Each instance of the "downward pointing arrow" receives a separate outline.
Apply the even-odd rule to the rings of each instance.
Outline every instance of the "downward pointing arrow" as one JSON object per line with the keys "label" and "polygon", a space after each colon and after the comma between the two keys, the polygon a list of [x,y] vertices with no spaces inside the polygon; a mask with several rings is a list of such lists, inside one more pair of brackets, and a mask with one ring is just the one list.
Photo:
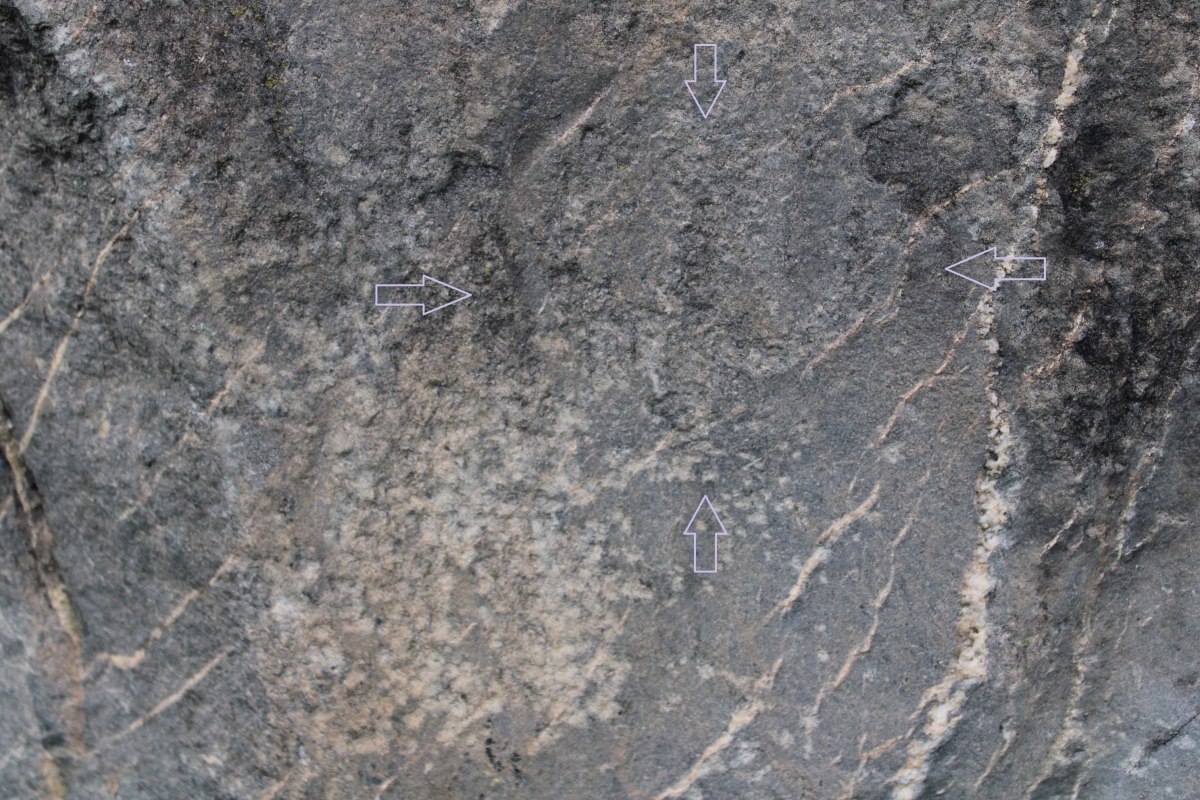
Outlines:
{"label": "downward pointing arrow", "polygon": [[[706,119],[707,119],[727,81],[717,79],[717,44],[695,44],[693,56],[693,79],[684,81],[686,86],[702,115]],[[716,93],[706,109],[702,104],[695,90],[696,83],[701,83],[698,70],[700,58],[699,53],[699,48],[712,48],[712,56],[713,72],[712,82],[717,88]]]}
{"label": "downward pointing arrow", "polygon": [[[435,279],[423,274],[421,283],[413,284],[375,284],[375,305],[387,307],[420,307],[423,316],[470,298],[472,294]],[[459,296],[452,300],[426,310],[426,304],[417,302],[380,302],[380,289],[425,289],[426,291],[416,293],[418,297],[431,298],[435,296],[436,288],[432,287],[427,288],[427,281],[450,290]],[[431,299],[431,304],[436,301]],[[412,293],[404,293],[408,295]]]}
{"label": "downward pointing arrow", "polygon": [[[685,531],[685,535],[693,537],[693,572],[703,574],[712,574],[717,572],[717,553],[718,537],[728,534],[715,511],[708,497],[704,495]],[[699,538],[707,533],[694,531],[692,527],[697,525],[697,519],[706,505],[708,513],[716,523],[716,529],[712,530],[713,541],[712,558],[712,569],[699,569]],[[699,527],[707,531],[709,528],[707,514],[700,521]]]}

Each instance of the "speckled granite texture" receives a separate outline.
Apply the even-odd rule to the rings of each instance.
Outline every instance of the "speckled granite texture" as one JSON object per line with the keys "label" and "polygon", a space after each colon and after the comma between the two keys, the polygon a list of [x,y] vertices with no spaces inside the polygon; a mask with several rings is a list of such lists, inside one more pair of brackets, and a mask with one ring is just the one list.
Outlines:
{"label": "speckled granite texture", "polygon": [[[384,800],[1129,799],[1200,798],[1200,385],[1196,363],[1200,328],[1200,10],[1183,0],[798,2],[536,0],[281,2],[0,0],[0,746],[3,798],[360,798]],[[986,249],[1047,259],[1047,280],[982,289],[943,268]],[[436,313],[374,306],[374,284],[418,283],[425,274],[473,295]],[[726,527],[717,574],[694,574],[686,524],[706,494]],[[706,120],[688,91],[695,43],[715,43],[722,91]],[[978,279],[1027,276],[1030,262],[972,261]]]}

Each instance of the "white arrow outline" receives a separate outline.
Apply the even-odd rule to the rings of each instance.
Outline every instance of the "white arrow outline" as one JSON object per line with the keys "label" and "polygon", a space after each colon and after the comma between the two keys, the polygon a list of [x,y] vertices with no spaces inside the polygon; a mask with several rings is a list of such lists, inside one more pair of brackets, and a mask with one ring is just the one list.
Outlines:
{"label": "white arrow outline", "polygon": [[[717,44],[694,44],[693,63],[693,79],[684,81],[685,85],[705,120],[707,119],[725,86],[726,81],[717,79],[718,68],[717,63]],[[699,47],[713,47],[713,81],[720,86],[707,111],[702,107],[691,85],[698,82],[698,51]]]}
{"label": "white arrow outline", "polygon": [[[729,535],[707,495],[704,495],[692,517],[685,529],[684,535],[692,537],[693,541],[693,572],[699,574],[715,574],[718,570],[718,536]],[[699,533],[690,530],[697,517],[706,504],[721,530],[713,531],[714,543],[714,557],[713,570],[701,570],[697,568],[698,560],[698,539]]]}
{"label": "white arrow outline", "polygon": [[[375,284],[375,306],[380,307],[420,307],[424,316],[472,297],[471,294],[427,275],[423,275],[421,283],[413,284]],[[426,311],[424,303],[380,303],[378,293],[380,288],[424,288],[427,280],[453,290],[463,295],[463,296],[449,302]]]}
{"label": "white arrow outline", "polygon": [[[993,247],[948,266],[944,270],[991,291],[997,291],[1001,282],[1008,281],[1045,281],[1047,276],[1047,263],[1045,257],[1007,256],[1003,257],[996,255],[997,248]],[[1043,275],[1039,277],[1029,277],[1023,278],[1001,277],[995,279],[993,286],[983,283],[954,270],[953,268],[990,253],[995,261],[1042,261]]]}

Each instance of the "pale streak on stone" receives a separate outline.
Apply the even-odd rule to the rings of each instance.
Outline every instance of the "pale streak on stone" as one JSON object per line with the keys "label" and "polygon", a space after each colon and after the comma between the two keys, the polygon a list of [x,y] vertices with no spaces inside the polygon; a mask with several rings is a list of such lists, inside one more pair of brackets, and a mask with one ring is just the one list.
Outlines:
{"label": "pale streak on stone", "polygon": [[[26,753],[27,747],[22,743],[19,742],[9,749],[0,759],[0,771],[4,770],[14,759]],[[26,736],[31,740],[38,739],[39,733],[36,727],[31,727],[25,731]]]}
{"label": "pale streak on stone", "polygon": [[1056,766],[1071,763],[1067,753],[1068,747],[1082,735],[1080,703],[1085,692],[1088,667],[1085,656],[1090,644],[1092,633],[1090,623],[1085,623],[1085,628],[1077,641],[1073,661],[1075,672],[1073,676],[1069,703],[1058,735],[1052,744],[1041,774],[1026,790],[1027,797],[1032,797],[1033,793],[1053,775]]}
{"label": "pale streak on stone", "polygon": [[[1117,538],[1117,551],[1116,558],[1118,562],[1126,553],[1130,525],[1136,512],[1138,495],[1145,484],[1152,480],[1157,469],[1156,458],[1162,455],[1166,447],[1170,425],[1170,407],[1183,384],[1177,381],[1162,406],[1168,410],[1158,441],[1143,454],[1130,477],[1127,490],[1129,498],[1120,517],[1121,523]],[[1192,354],[1196,347],[1194,343],[1189,350],[1185,364],[1191,363]],[[1131,553],[1143,546],[1148,539],[1137,544]],[[1149,474],[1143,481],[1142,474],[1149,466]]]}
{"label": "pale streak on stone", "polygon": [[448,745],[478,721],[501,712],[505,706],[505,698],[502,689],[496,689],[487,698],[478,704],[474,711],[464,717],[450,721],[444,722],[436,737],[437,744]]}
{"label": "pale streak on stone", "polygon": [[904,539],[910,527],[906,525],[894,540],[892,546],[892,561],[888,580],[877,594],[873,606],[873,619],[868,631],[859,644],[848,653],[833,681],[819,690],[804,720],[806,736],[805,749],[806,756],[811,755],[813,749],[812,740],[812,733],[819,724],[820,709],[825,697],[837,690],[849,675],[858,659],[869,652],[873,644],[873,639],[878,629],[880,610],[890,594],[893,586],[895,570],[895,547]]}
{"label": "pale streak on stone", "polygon": [[554,141],[542,154],[542,156],[559,147],[589,119],[592,113],[599,103],[608,95],[611,87],[606,87],[596,98],[590,106],[576,118],[568,128],[559,136]]}
{"label": "pale streak on stone", "polygon": [[810,576],[829,555],[828,547],[836,543],[844,531],[869,511],[878,500],[880,484],[876,483],[869,495],[862,503],[833,522],[817,539],[817,546],[803,566],[796,582],[785,598],[772,609],[764,619],[763,625],[775,616],[785,614],[801,595]]}
{"label": "pale streak on stone", "polygon": [[649,469],[656,465],[658,461],[658,455],[674,439],[676,432],[672,430],[665,435],[657,444],[651,454],[648,455],[636,462],[627,466],[625,470],[628,475],[632,476],[638,473]]}
{"label": "pale streak on stone", "polygon": [[912,727],[902,735],[893,737],[865,753],[860,751],[866,739],[866,734],[861,735],[859,744],[860,752],[858,765],[855,772],[850,778],[842,793],[836,800],[853,800],[857,782],[861,777],[866,765],[869,761],[894,749],[896,745],[911,738],[916,729]]}
{"label": "pale streak on stone", "polygon": [[[1120,527],[1117,539],[1117,552],[1116,556],[1118,561],[1124,556],[1126,551],[1130,527],[1137,510],[1137,499],[1143,485],[1153,479],[1157,466],[1154,461],[1161,453],[1161,442],[1143,453],[1130,478],[1128,491],[1129,498],[1120,517]],[[1149,467],[1149,473],[1144,482],[1141,474]],[[1165,432],[1168,427],[1165,423],[1163,427]]]}
{"label": "pale streak on stone", "polygon": [[273,800],[284,787],[291,780],[292,774],[291,772],[273,784],[260,796],[259,800]]}
{"label": "pale streak on stone", "polygon": [[[190,603],[204,591],[198,588],[188,591],[183,597],[151,632],[141,647],[129,654],[115,654],[103,653],[96,656],[86,673],[90,674],[103,663],[110,663],[122,670],[131,670],[139,666],[150,648],[182,615]],[[239,553],[230,554],[209,580],[206,586],[211,587],[232,565]]]}
{"label": "pale streak on stone", "polygon": [[984,771],[974,783],[971,796],[975,796],[985,780],[992,772],[999,761],[1010,748],[1016,736],[1013,730],[1006,728],[1002,730],[1002,742],[993,753]]}
{"label": "pale streak on stone", "polygon": [[834,95],[816,114],[814,118],[819,118],[827,113],[842,99],[860,92],[884,87],[890,85],[915,68],[928,64],[931,60],[936,47],[942,45],[955,29],[952,24],[948,24],[935,46],[928,49],[921,57],[911,60],[897,70],[882,78],[867,84],[855,84],[840,88]]}
{"label": "pale streak on stone", "polygon": [[1022,0],[1022,2],[1016,4],[1010,12],[995,26],[986,34],[982,37],[982,41],[989,41],[1004,27],[1015,13],[1019,10],[1024,10],[1029,4],[1029,0]]}
{"label": "pale streak on stone", "polygon": [[[1041,165],[1043,171],[1053,165],[1058,156],[1058,147],[1064,136],[1064,125],[1060,115],[1074,104],[1075,96],[1083,77],[1081,66],[1082,60],[1089,46],[1087,26],[1077,33],[1068,52],[1060,92],[1054,102],[1055,114],[1051,119],[1042,138],[1043,155]],[[1041,174],[1038,181],[1038,197],[1039,203],[1047,199],[1047,188],[1045,176]],[[1115,2],[1104,28],[1103,38],[1107,38],[1116,10]],[[1104,3],[1099,3],[1093,10],[1089,18],[1089,22],[1095,18]]]}
{"label": "pale streak on stone", "polygon": [[1089,45],[1085,30],[1080,30],[1073,41],[1066,60],[1060,93],[1054,101],[1054,107],[1057,113],[1050,121],[1043,137],[1044,154],[1041,167],[1046,170],[1056,161],[1058,154],[1058,146],[1064,137],[1064,127],[1060,114],[1071,106],[1075,100],[1075,94],[1081,81],[1080,62]]}
{"label": "pale streak on stone", "polygon": [[951,346],[942,362],[935,370],[908,389],[901,397],[889,418],[883,427],[875,444],[876,447],[881,446],[890,433],[907,403],[920,392],[930,387],[933,383],[947,368],[953,359],[958,346],[964,339],[969,329],[969,323],[954,339]]}
{"label": "pale streak on stone", "polygon": [[[821,350],[805,367],[804,372],[807,373],[824,361],[832,352],[845,345],[863,326],[872,317],[892,306],[903,295],[903,285],[907,277],[907,266],[899,283],[881,303],[865,312],[846,330]],[[901,262],[907,265],[909,256],[918,236],[931,219],[967,194],[987,182],[987,178],[981,178],[962,185],[948,198],[923,210],[914,222],[901,257]],[[895,308],[892,314],[882,317],[875,322],[877,326],[885,324],[896,316],[899,308]]]}
{"label": "pale streak on stone", "polygon": [[68,672],[62,678],[66,685],[67,701],[64,713],[68,739],[76,748],[82,745],[85,725],[83,708],[84,704],[83,670],[81,652],[81,625],[54,556],[54,536],[46,516],[43,502],[26,469],[11,421],[6,411],[0,415],[0,446],[13,478],[13,487],[16,499],[29,521],[28,552],[32,555],[38,581],[45,591],[46,599],[68,641],[66,654],[58,653],[52,643],[48,648],[53,657],[43,662],[52,681],[59,677],[58,670]]}
{"label": "pale streak on stone", "polygon": [[[552,709],[550,719],[545,727],[527,749],[527,755],[531,757],[535,755],[548,743],[554,738],[554,731],[562,716],[572,703],[559,701]],[[595,655],[583,673],[583,677],[586,682],[590,682],[597,668],[608,659],[608,652],[600,649]],[[622,630],[632,608],[626,610],[616,627],[617,633]]]}
{"label": "pale streak on stone", "polygon": [[1053,117],[1048,125],[1047,129],[1043,137],[1044,153],[1042,164],[1043,169],[1050,168],[1057,158],[1058,152],[1057,146],[1062,140],[1064,133],[1064,129],[1061,120],[1057,117]]}
{"label": "pale streak on stone", "polygon": [[492,0],[489,2],[485,1],[478,4],[479,11],[488,18],[486,25],[488,35],[492,35],[512,9],[508,0]]}
{"label": "pale streak on stone", "polygon": [[[1200,72],[1195,72],[1189,90],[1189,95],[1185,112],[1173,128],[1171,141],[1167,144],[1167,149],[1173,148],[1181,136],[1194,128],[1197,120],[1191,115],[1190,110],[1196,100],[1198,87],[1200,87]],[[1170,153],[1159,154],[1163,160],[1169,159]]]}
{"label": "pale streak on stone", "polygon": [[[1007,508],[998,488],[998,480],[1010,461],[1013,444],[1005,406],[995,389],[996,371],[987,372],[986,385],[990,407],[990,438],[989,453],[976,487],[975,501],[979,516],[979,533],[972,557],[964,573],[960,590],[960,610],[956,628],[959,645],[944,678],[925,692],[914,718],[926,710],[926,719],[921,739],[910,743],[906,762],[889,781],[894,785],[892,800],[915,800],[923,794],[931,756],[956,729],[969,690],[987,679],[987,599],[993,587],[989,558],[999,545],[1002,531],[1007,521]],[[992,293],[985,293],[979,304],[982,337],[988,333],[994,313]]]}
{"label": "pale streak on stone", "polygon": [[395,782],[398,776],[392,776],[385,780],[381,785],[375,796],[374,800],[381,800],[384,794]]}
{"label": "pale streak on stone", "polygon": [[878,307],[869,310],[859,317],[850,327],[834,340],[823,348],[805,367],[806,373],[818,365],[832,352],[842,346],[856,333],[861,329],[863,325],[878,309],[886,306],[886,301]]}
{"label": "pale streak on stone", "polygon": [[100,250],[95,258],[90,276],[80,306],[66,332],[60,341],[52,359],[47,375],[39,391],[27,429],[20,442],[18,453],[23,454],[35,433],[40,414],[54,378],[62,363],[70,341],[88,307],[89,300],[96,284],[101,268],[118,241],[124,238],[143,212],[155,198],[152,197],[143,202],[130,218]]}
{"label": "pale streak on stone", "polygon": [[256,359],[260,356],[264,349],[266,343],[264,339],[245,360],[241,366],[233,372],[222,389],[213,398],[206,410],[206,414],[211,416],[221,402],[230,392],[234,383]]}
{"label": "pale streak on stone", "polygon": [[298,782],[302,785],[313,775],[307,758],[301,756],[299,765],[291,769],[279,780],[267,789],[258,800],[273,800],[289,783]]}
{"label": "pale streak on stone", "polygon": [[[1197,122],[1190,112],[1196,100],[1197,91],[1200,86],[1200,72],[1194,72],[1183,114],[1179,120],[1172,128],[1172,136],[1168,142],[1154,148],[1155,160],[1151,173],[1160,170],[1176,153],[1179,138],[1192,129]],[[1166,219],[1167,215],[1163,211],[1154,212],[1147,207],[1149,196],[1153,189],[1153,183],[1149,181],[1147,187],[1140,197],[1138,210],[1132,217],[1120,221],[1120,225],[1135,222],[1140,222],[1136,235],[1140,237],[1145,231],[1151,221]]]}
{"label": "pale streak on stone", "polygon": [[161,637],[164,632],[179,618],[187,607],[201,592],[197,589],[193,589],[185,594],[183,598],[167,616],[150,634],[145,644],[130,655],[110,654],[103,654],[97,658],[97,664],[104,660],[123,670],[130,670],[136,668],[142,661],[148,648]]}
{"label": "pale streak on stone", "polygon": [[104,746],[110,745],[137,731],[154,718],[181,700],[185,695],[206,678],[209,673],[228,656],[231,651],[226,650],[217,655],[184,682],[178,690],[162,700],[147,713],[135,721],[124,731],[105,742]]}
{"label": "pale streak on stone", "polygon": [[[876,596],[873,607],[873,620],[868,632],[860,644],[848,654],[833,682],[820,690],[805,720],[806,734],[806,755],[810,755],[812,750],[812,732],[819,722],[819,711],[825,697],[838,689],[849,675],[858,658],[869,652],[873,644],[873,639],[878,629],[880,610],[890,594],[894,582],[896,550],[906,537],[919,510],[922,500],[918,501],[905,523],[890,545],[890,564],[888,581]],[[933,470],[928,470],[917,484],[917,488],[924,487],[931,475]],[[859,774],[870,755],[860,758]]]}
{"label": "pale streak on stone", "polygon": [[654,800],[666,800],[679,797],[686,793],[703,774],[707,763],[729,746],[739,732],[752,723],[764,706],[762,695],[771,689],[776,675],[782,664],[783,659],[779,658],[775,662],[771,670],[756,681],[754,687],[755,697],[736,711],[731,718],[724,733],[708,746],[694,764],[688,773],[667,789],[655,796]]}
{"label": "pale streak on stone", "polygon": [[478,626],[478,622],[471,622],[457,638],[446,643],[451,648],[455,648],[461,646],[473,630]]}
{"label": "pale streak on stone", "polygon": [[51,270],[47,270],[44,274],[33,283],[25,297],[4,320],[0,320],[0,334],[3,334],[11,324],[17,320],[31,301],[36,291],[46,284],[51,274]]}
{"label": "pale streak on stone", "polygon": [[932,56],[932,50],[928,50],[918,59],[912,60],[893,72],[875,81],[865,84],[854,84],[840,88],[834,94],[816,114],[814,118],[819,118],[827,113],[839,102],[844,98],[860,92],[885,87],[890,85],[915,68],[928,64]]}
{"label": "pale streak on stone", "polygon": [[[908,275],[908,260],[919,235],[933,218],[966,195],[988,182],[986,176],[967,183],[960,187],[949,197],[922,210],[914,222],[901,255],[901,260],[906,267],[899,283],[877,309],[870,311],[868,315],[889,307],[902,297],[904,284]],[[877,326],[882,325],[894,318],[894,313],[875,321]],[[992,177],[1006,174],[1006,169]]]}
{"label": "pale streak on stone", "polygon": [[879,625],[879,613],[890,594],[893,587],[895,570],[894,557],[895,547],[904,539],[909,529],[907,525],[898,535],[893,543],[893,559],[888,580],[884,587],[877,593],[873,606],[873,620],[868,632],[858,647],[849,654],[828,690],[830,693],[837,690],[849,675],[857,659],[870,651]]}
{"label": "pale streak on stone", "polygon": [[[985,183],[989,182],[986,176],[967,183],[960,187],[947,199],[929,206],[921,212],[914,224],[906,243],[904,258],[908,256],[919,235],[934,217],[946,209],[964,196]],[[1009,171],[1005,170],[998,173],[993,177],[1005,174]]]}
{"label": "pale streak on stone", "polygon": [[1080,61],[1088,45],[1085,34],[1077,35],[1066,61],[1060,94],[1056,99],[1054,105],[1056,110],[1061,112],[1073,105],[1080,80]]}
{"label": "pale streak on stone", "polygon": [[835,543],[849,526],[865,515],[876,502],[879,494],[880,485],[877,481],[866,499],[857,507],[841,517],[828,527],[817,539],[817,545],[831,545]]}
{"label": "pale streak on stone", "polygon": [[[22,709],[25,717],[24,740],[18,740],[0,758],[0,774],[14,760],[25,755],[29,749],[29,744],[35,744],[44,749],[41,745],[42,735],[31,688],[34,682],[31,678],[33,670],[26,657],[19,665],[12,665],[13,658],[7,662],[4,677],[11,679],[12,695],[20,695]],[[6,636],[13,639],[18,639],[20,635],[8,624],[9,620],[0,611],[0,623]],[[0,509],[0,519],[11,509],[13,501],[10,497]],[[12,711],[11,706],[6,706],[6,710]]]}
{"label": "pale streak on stone", "polygon": [[1035,377],[1052,374],[1060,368],[1062,363],[1071,352],[1081,336],[1083,329],[1084,311],[1080,310],[1076,315],[1071,329],[1064,340],[1062,350],[1048,361],[1041,363],[1025,376],[1024,381],[1028,382]]}
{"label": "pale streak on stone", "polygon": [[1048,554],[1060,540],[1062,534],[1069,530],[1077,520],[1082,509],[1081,505],[1077,504],[1067,522],[1062,526],[1059,529],[1052,538],[1043,548],[1039,557],[1039,560]]}
{"label": "pale streak on stone", "polygon": [[67,796],[65,781],[57,763],[51,755],[43,750],[40,754],[39,761],[40,772],[49,797],[53,800],[66,800]]}
{"label": "pale streak on stone", "polygon": [[[206,409],[205,414],[210,417],[231,390],[234,383],[261,354],[266,345],[263,340],[237,369],[231,374],[223,388],[213,397]],[[146,504],[166,473],[166,463],[154,473],[148,485],[144,485],[137,501],[122,512],[117,518],[116,523],[123,523]],[[189,444],[198,438],[193,431],[188,431],[178,439],[164,459],[172,458],[180,452]]]}

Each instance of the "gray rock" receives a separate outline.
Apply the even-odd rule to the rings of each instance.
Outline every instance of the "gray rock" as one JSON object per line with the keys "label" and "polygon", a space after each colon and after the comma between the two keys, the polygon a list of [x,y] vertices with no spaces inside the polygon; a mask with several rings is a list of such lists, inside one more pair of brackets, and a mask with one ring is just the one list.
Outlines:
{"label": "gray rock", "polygon": [[[1197,797],[1200,694],[1196,508],[1200,484],[1198,99],[1200,20],[1187,4],[835,3],[443,2],[206,4],[0,0],[0,551],[0,784],[6,797],[133,798],[1098,798]],[[985,290],[942,269],[985,248],[1047,259],[1047,279]],[[473,295],[433,314],[373,305],[374,284],[417,284],[425,274]],[[685,526],[705,494],[726,526],[716,575],[694,574]],[[685,89],[696,43],[716,43],[723,91],[706,120]],[[1030,262],[974,261],[979,276],[1033,277]]]}

